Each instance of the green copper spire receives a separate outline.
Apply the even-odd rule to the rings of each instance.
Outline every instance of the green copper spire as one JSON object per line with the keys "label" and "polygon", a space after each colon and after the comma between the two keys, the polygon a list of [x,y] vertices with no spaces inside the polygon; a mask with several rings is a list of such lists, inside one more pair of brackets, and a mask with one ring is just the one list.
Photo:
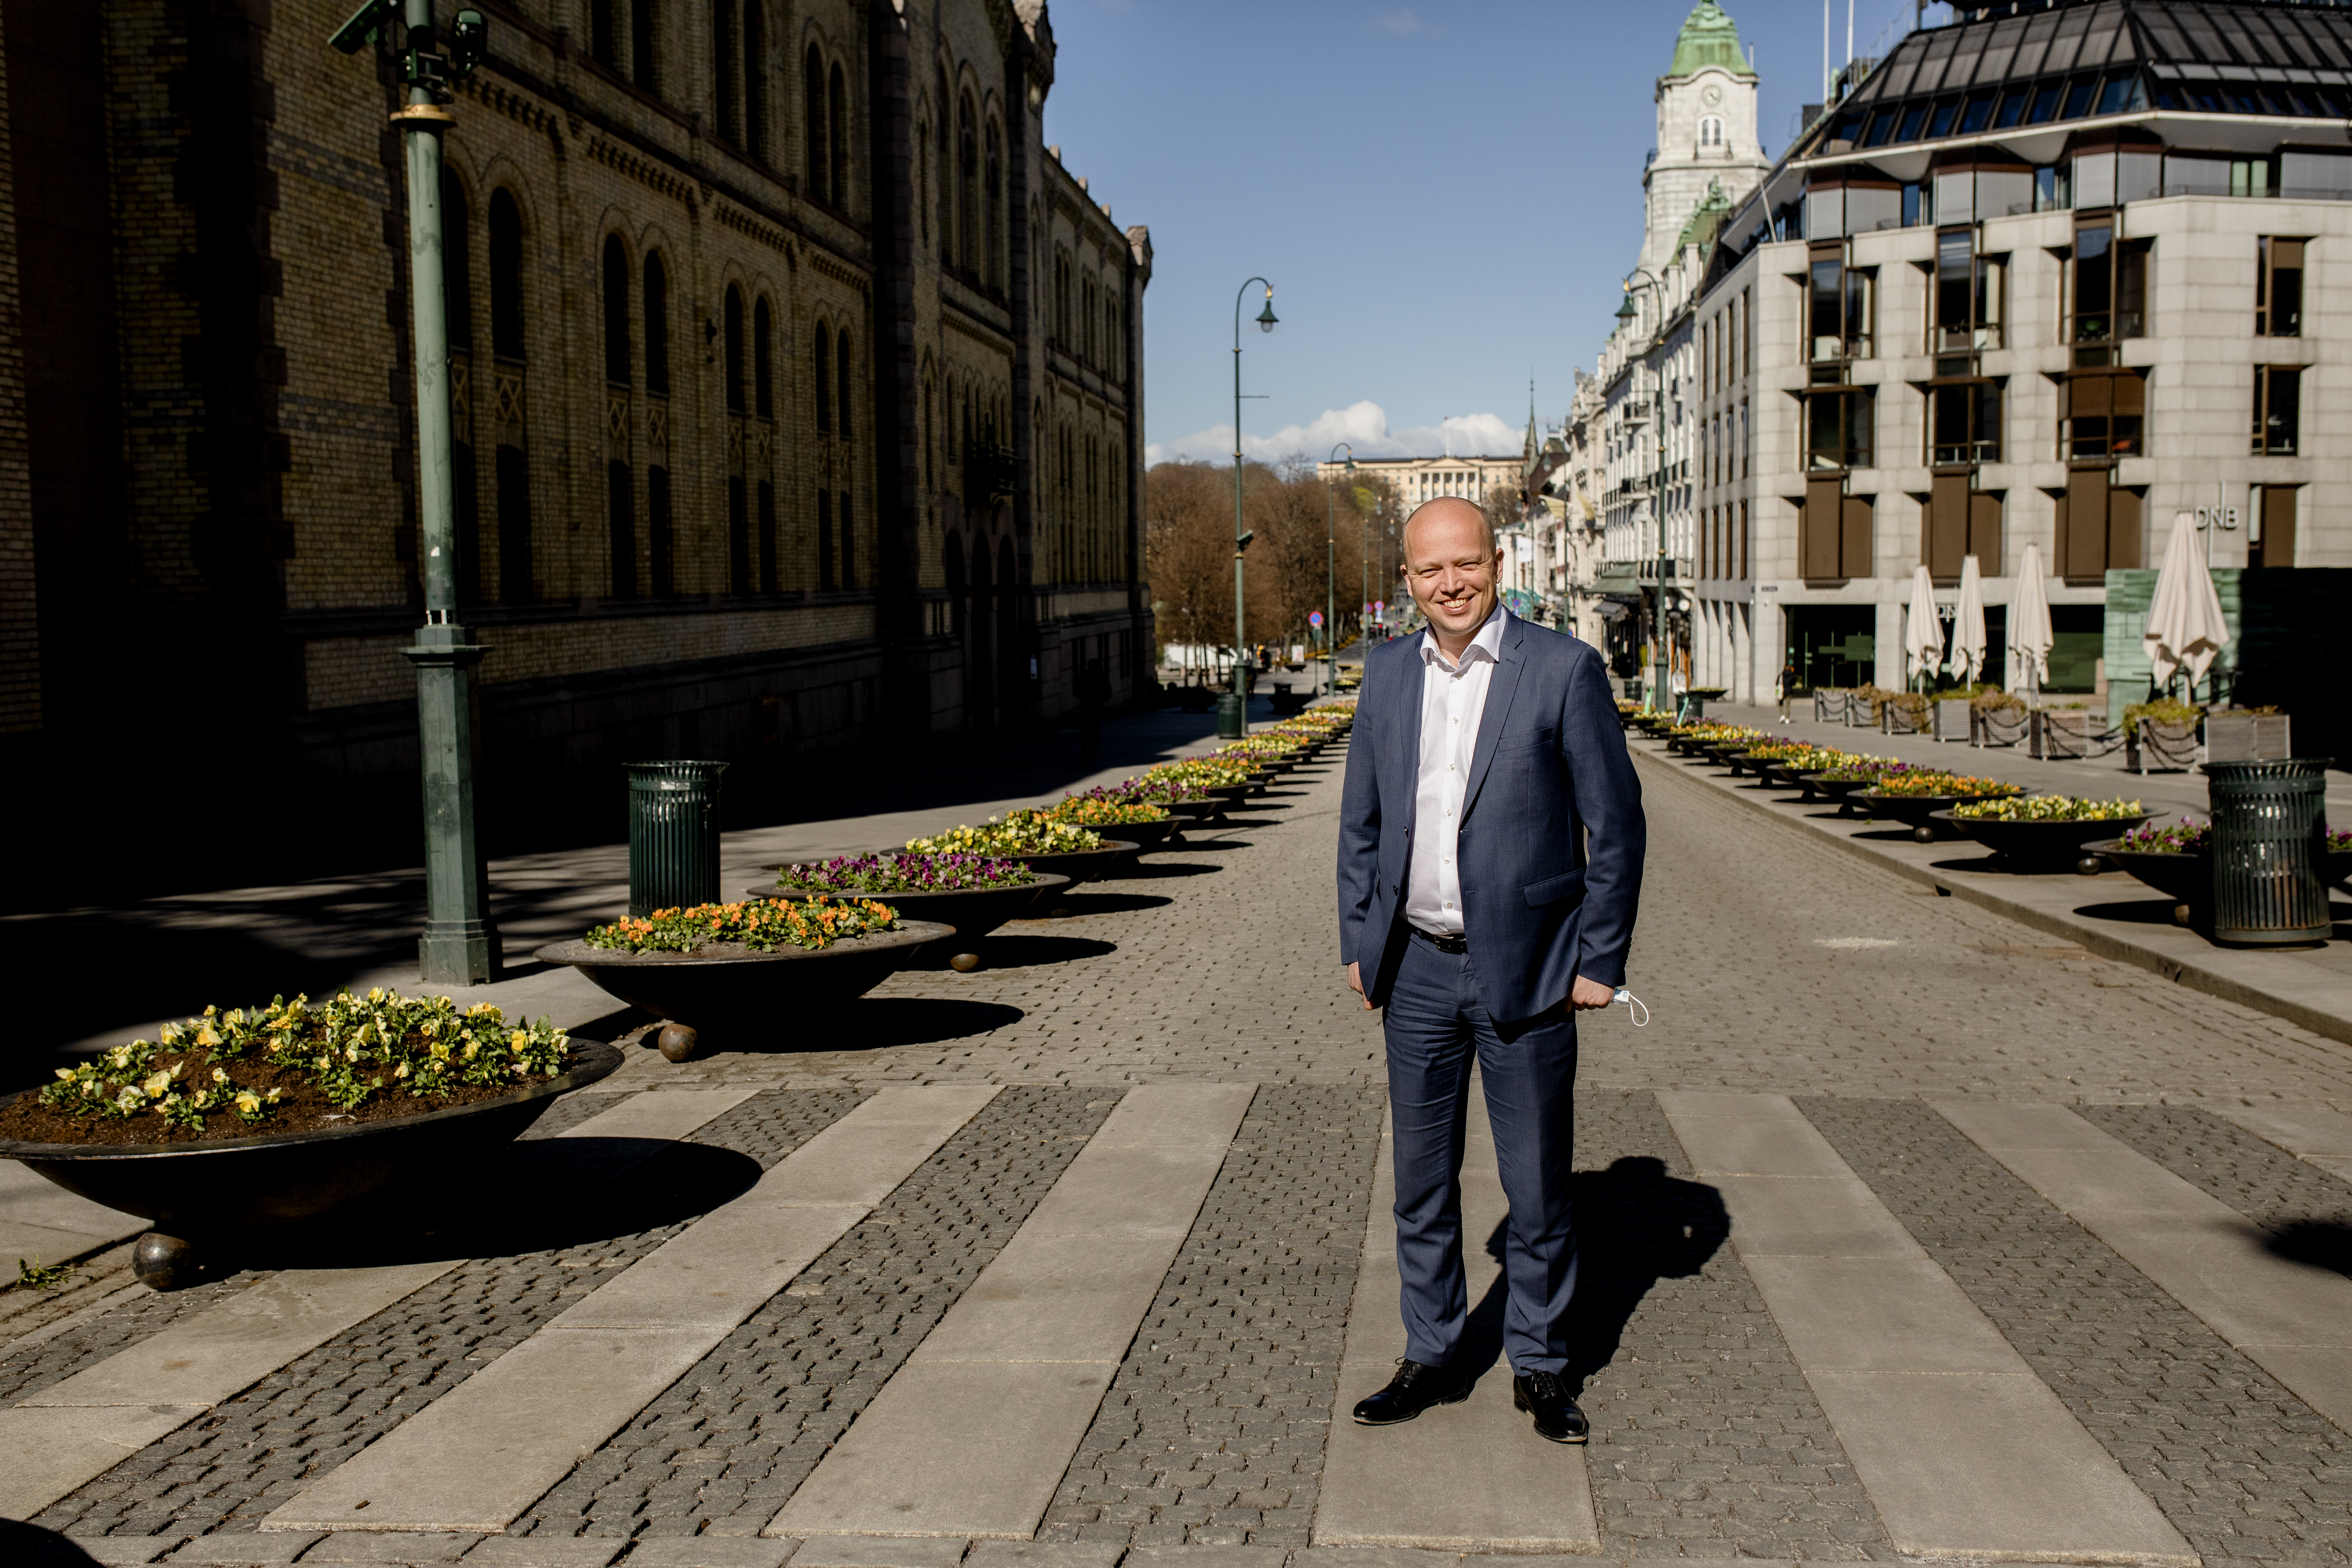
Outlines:
{"label": "green copper spire", "polygon": [[1706,68],[1719,68],[1742,79],[1755,76],[1738,42],[1737,23],[1712,0],[1699,0],[1685,23],[1678,37],[1669,77],[1687,77]]}

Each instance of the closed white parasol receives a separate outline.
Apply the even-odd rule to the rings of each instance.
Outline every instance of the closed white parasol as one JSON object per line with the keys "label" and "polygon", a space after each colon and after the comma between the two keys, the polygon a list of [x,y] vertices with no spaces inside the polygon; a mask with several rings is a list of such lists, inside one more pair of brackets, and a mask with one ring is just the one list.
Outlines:
{"label": "closed white parasol", "polygon": [[2037,693],[2048,678],[2048,657],[2055,642],[2039,544],[2028,543],[2022,552],[2014,595],[2011,605],[2006,632],[2012,685],[2021,682],[2029,692]]}
{"label": "closed white parasol", "polygon": [[1923,563],[1916,570],[1903,644],[1906,658],[1906,681],[1914,681],[1934,672],[1943,661],[1944,641],[1933,598],[1933,582],[1928,569]]}
{"label": "closed white parasol", "polygon": [[2221,605],[2196,539],[2190,514],[2182,511],[2176,518],[2141,637],[2152,661],[2155,686],[2164,689],[2185,668],[2191,686],[2203,678],[2222,647],[2230,640]]}
{"label": "closed white parasol", "polygon": [[1964,685],[1974,685],[1984,668],[1988,645],[1980,568],[1977,555],[1969,554],[1964,558],[1948,667],[1950,673]]}

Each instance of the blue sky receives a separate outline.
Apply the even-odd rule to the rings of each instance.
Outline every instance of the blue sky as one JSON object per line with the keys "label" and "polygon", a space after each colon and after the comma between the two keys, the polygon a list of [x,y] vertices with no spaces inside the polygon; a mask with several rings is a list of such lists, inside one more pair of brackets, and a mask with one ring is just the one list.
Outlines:
{"label": "blue sky", "polygon": [[[1538,416],[1556,422],[1567,405],[1576,364],[1591,365],[1640,240],[1642,163],[1654,137],[1654,80],[1666,67],[1689,0],[1452,0],[1407,5],[1379,0],[1053,0],[1058,79],[1046,109],[1046,137],[1122,225],[1149,224],[1158,258],[1146,301],[1146,440],[1152,458],[1231,454],[1234,293],[1255,273],[1273,279],[1280,326],[1268,337],[1244,321],[1244,371],[1245,448],[1253,458],[1324,454],[1340,438],[1365,455],[1519,448],[1532,374]],[[1763,79],[1759,128],[1769,154],[1786,146],[1801,103],[1819,99],[1822,0],[1729,0]],[[1854,0],[1856,53],[1897,37],[1913,0]],[[1834,41],[1843,59],[1847,0],[1832,0]]]}

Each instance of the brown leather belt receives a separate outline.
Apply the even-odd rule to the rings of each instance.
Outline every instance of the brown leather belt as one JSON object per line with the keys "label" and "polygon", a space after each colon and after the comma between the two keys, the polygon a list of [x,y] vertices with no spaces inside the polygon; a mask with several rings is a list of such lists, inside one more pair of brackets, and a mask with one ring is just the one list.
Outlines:
{"label": "brown leather belt", "polygon": [[1467,952],[1466,936],[1460,934],[1444,934],[1429,931],[1416,926],[1409,926],[1412,935],[1427,942],[1444,952],[1454,955],[1464,955]]}

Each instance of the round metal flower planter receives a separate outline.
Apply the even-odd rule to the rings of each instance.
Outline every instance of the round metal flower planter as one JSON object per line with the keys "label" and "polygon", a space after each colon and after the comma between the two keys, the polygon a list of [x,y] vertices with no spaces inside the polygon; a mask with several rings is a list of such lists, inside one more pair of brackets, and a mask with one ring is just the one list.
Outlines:
{"label": "round metal flower planter", "polygon": [[2090,858],[2090,875],[2098,871],[2098,858],[2083,847],[2095,837],[2127,831],[2148,820],[2148,814],[2087,821],[2034,821],[1976,820],[1958,816],[1954,810],[1938,810],[1930,817],[1980,843],[2010,870],[2028,872],[2081,869],[2079,862]]}
{"label": "round metal flower planter", "polygon": [[1881,795],[1874,789],[1865,789],[1853,797],[1855,805],[1869,816],[1890,818],[1911,827],[1915,840],[1925,843],[1958,837],[1948,815],[1939,819],[1937,814],[1948,814],[1955,806],[1991,796],[1971,795],[1914,796]]}
{"label": "round metal flower planter", "polygon": [[664,952],[635,953],[594,947],[578,940],[546,944],[533,954],[542,963],[572,966],[608,994],[644,1011],[738,1043],[795,1045],[795,1026],[815,1013],[855,1000],[894,972],[914,964],[925,946],[952,935],[952,927],[938,922],[908,921],[902,929],[846,938],[821,949],[786,947],[761,953],[734,943],[712,943],[689,952]]}
{"label": "round metal flower planter", "polygon": [[1105,837],[1100,849],[1013,855],[1005,858],[1022,861],[1041,875],[1051,873],[1067,877],[1073,886],[1104,876],[1116,868],[1122,859],[1139,853],[1141,847],[1132,839],[1117,839]]}
{"label": "round metal flower planter", "polygon": [[2210,923],[2212,887],[2210,860],[2205,854],[2133,849],[2118,837],[2092,841],[2083,846],[2086,853],[2097,856],[2173,900],[2173,923],[2187,926],[2201,926]]}
{"label": "round metal flower planter", "polygon": [[405,1116],[325,1128],[200,1142],[121,1145],[46,1143],[0,1139],[0,1157],[12,1158],[64,1189],[109,1207],[148,1219],[161,1234],[140,1252],[140,1278],[166,1289],[194,1258],[186,1237],[199,1239],[291,1226],[333,1218],[396,1196],[404,1207],[429,1206],[435,1194],[473,1174],[542,1115],[561,1094],[598,1081],[622,1065],[622,1052],[603,1041],[573,1040],[563,1074],[499,1098]]}

